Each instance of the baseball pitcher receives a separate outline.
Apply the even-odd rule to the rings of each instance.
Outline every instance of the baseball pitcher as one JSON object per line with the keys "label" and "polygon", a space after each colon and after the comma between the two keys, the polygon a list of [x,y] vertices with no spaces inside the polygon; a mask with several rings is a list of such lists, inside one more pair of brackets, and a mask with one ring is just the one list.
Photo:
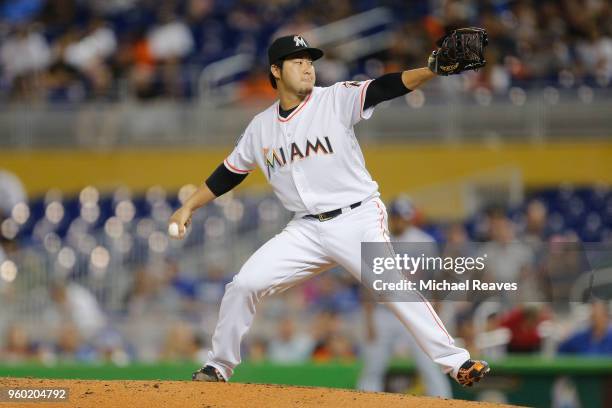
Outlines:
{"label": "baseball pitcher", "polygon": [[[360,120],[370,118],[377,104],[406,94],[438,75],[449,75],[484,66],[483,52],[487,41],[484,29],[458,29],[438,42],[438,47],[429,58],[427,67],[387,74],[373,80],[340,82],[328,87],[315,87],[315,61],[323,56],[323,51],[312,47],[299,34],[277,38],[268,49],[271,85],[278,91],[278,101],[252,119],[233,150],[197,191],[171,216],[170,225],[178,223],[178,238],[182,238],[196,210],[237,186],[257,167],[262,170],[276,195],[286,209],[296,214],[284,229],[255,252],[227,286],[221,303],[218,321],[212,340],[212,349],[204,366],[193,374],[194,381],[228,381],[241,360],[240,342],[252,324],[258,303],[265,297],[285,290],[338,264],[359,280],[361,273],[361,242],[389,242],[386,208],[379,197],[378,186],[368,172],[353,128]],[[468,351],[457,347],[430,304],[424,302],[388,302],[384,303],[414,337],[424,352],[462,385],[471,386],[490,370],[486,362],[471,360]]]}

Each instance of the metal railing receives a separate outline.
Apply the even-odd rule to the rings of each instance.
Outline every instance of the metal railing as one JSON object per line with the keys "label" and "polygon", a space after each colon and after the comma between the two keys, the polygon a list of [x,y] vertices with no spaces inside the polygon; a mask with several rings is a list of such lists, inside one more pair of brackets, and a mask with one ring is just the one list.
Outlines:
{"label": "metal railing", "polygon": [[[417,90],[401,98],[379,105],[371,119],[360,123],[356,129],[360,140],[370,142],[401,141],[418,141],[454,143],[467,140],[493,144],[514,140],[527,140],[536,143],[562,138],[609,138],[612,127],[612,89],[592,89],[588,92],[578,89],[557,89],[553,88],[521,90],[485,98],[456,89],[453,79],[447,79],[423,90]],[[127,103],[87,104],[75,106],[57,105],[40,106],[10,105],[0,110],[0,148],[26,148],[67,147],[102,148],[128,146],[195,146],[230,145],[262,107],[254,106],[216,108],[195,103],[160,102],[143,104]]]}

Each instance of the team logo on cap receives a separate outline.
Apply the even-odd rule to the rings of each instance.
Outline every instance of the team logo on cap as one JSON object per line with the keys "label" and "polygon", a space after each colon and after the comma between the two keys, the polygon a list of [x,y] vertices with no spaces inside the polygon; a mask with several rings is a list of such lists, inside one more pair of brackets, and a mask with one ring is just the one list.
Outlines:
{"label": "team logo on cap", "polygon": [[296,47],[302,46],[303,47],[308,47],[308,45],[306,41],[301,36],[297,35],[296,34],[293,38],[293,40],[295,43]]}

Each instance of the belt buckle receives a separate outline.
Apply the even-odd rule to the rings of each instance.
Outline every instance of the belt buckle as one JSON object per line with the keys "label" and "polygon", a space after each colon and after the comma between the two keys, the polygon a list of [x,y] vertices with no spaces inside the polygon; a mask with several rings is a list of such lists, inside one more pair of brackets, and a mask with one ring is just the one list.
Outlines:
{"label": "belt buckle", "polygon": [[317,217],[320,222],[323,222],[328,220],[332,218],[333,217],[327,216],[326,217],[326,213],[320,213],[322,214],[318,214]]}

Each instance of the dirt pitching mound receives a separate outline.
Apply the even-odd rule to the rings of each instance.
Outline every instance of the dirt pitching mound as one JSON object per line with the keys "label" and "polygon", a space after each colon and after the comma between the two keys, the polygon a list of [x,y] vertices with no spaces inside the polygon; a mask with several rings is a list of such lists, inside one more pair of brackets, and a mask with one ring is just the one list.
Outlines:
{"label": "dirt pitching mound", "polygon": [[[135,407],[148,407],[185,408],[189,407],[210,408],[216,407],[246,408],[267,407],[265,408],[314,407],[318,408],[329,407],[337,408],[346,407],[357,408],[390,407],[465,408],[500,408],[504,405],[412,396],[384,393],[369,393],[337,389],[256,384],[184,382],[180,381],[103,381],[81,380],[56,380],[21,378],[0,378],[0,387],[6,396],[6,388],[65,388],[69,390],[68,401],[63,403],[51,402],[43,406],[56,408],[63,407],[108,407],[112,408]],[[0,406],[41,408],[40,402],[23,403],[14,400],[10,402],[0,402]]]}

